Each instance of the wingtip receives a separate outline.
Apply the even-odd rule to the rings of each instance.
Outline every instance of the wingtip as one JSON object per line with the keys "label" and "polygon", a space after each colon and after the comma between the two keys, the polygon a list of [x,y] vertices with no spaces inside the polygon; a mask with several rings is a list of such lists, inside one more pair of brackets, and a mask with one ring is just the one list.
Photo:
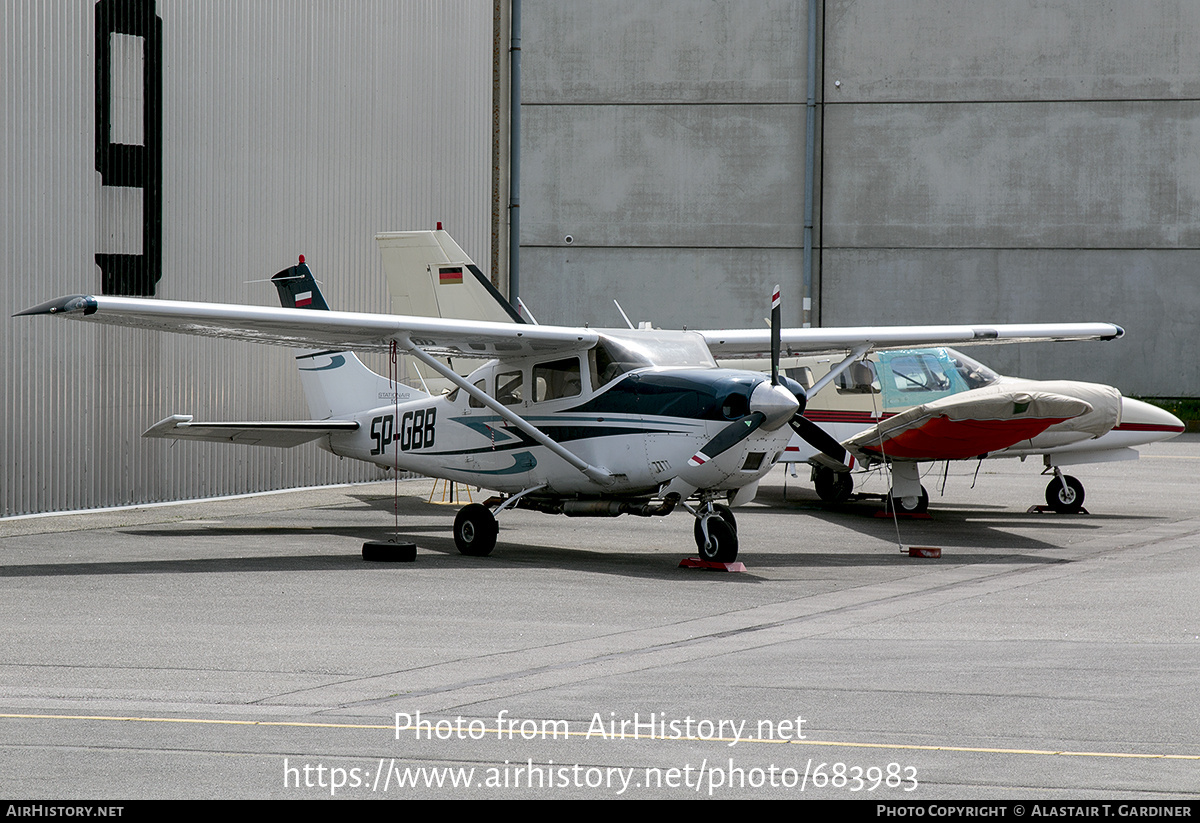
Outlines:
{"label": "wingtip", "polygon": [[74,314],[81,313],[88,316],[97,310],[97,300],[91,295],[69,295],[50,300],[16,313],[12,317],[48,314]]}

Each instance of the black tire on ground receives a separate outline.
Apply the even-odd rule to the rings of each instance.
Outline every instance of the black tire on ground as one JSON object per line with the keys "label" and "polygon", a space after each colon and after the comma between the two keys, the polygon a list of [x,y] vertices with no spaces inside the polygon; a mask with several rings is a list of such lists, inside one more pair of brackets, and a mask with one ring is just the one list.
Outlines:
{"label": "black tire on ground", "polygon": [[837,472],[824,467],[818,467],[814,476],[814,486],[819,497],[824,501],[830,503],[843,503],[849,499],[853,491],[853,478],[849,472]]}
{"label": "black tire on ground", "polygon": [[1077,513],[1082,510],[1084,498],[1084,486],[1077,478],[1067,475],[1062,475],[1062,483],[1057,476],[1046,487],[1045,498],[1048,506],[1057,513]]}
{"label": "black tire on ground", "polygon": [[729,563],[737,559],[738,547],[737,534],[724,518],[718,515],[709,517],[707,521],[709,540],[705,542],[701,521],[697,519],[695,531],[697,546],[701,559],[712,562]]}
{"label": "black tire on ground", "polygon": [[477,503],[472,503],[459,510],[454,522],[454,542],[460,553],[470,556],[488,556],[495,546],[498,530],[498,524],[492,512],[484,505]]}

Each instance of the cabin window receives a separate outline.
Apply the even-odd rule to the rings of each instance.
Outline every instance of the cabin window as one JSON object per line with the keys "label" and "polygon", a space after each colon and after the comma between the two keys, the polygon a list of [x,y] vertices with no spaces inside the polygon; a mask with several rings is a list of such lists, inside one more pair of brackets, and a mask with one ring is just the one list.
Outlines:
{"label": "cabin window", "polygon": [[902,393],[919,393],[942,392],[951,388],[951,381],[935,356],[927,353],[917,353],[890,357],[889,367],[897,390]]}
{"label": "cabin window", "polygon": [[839,394],[868,394],[879,393],[880,387],[875,370],[875,364],[870,361],[856,361],[834,378],[834,384]]}
{"label": "cabin window", "polygon": [[879,374],[883,384],[882,400],[885,410],[920,405],[966,390],[966,384],[944,349],[921,349],[915,350],[884,352],[879,353]]}
{"label": "cabin window", "polygon": [[784,375],[798,382],[806,389],[811,388],[814,383],[811,368],[804,366],[797,366],[783,369]]}
{"label": "cabin window", "polygon": [[627,353],[617,350],[607,345],[605,341],[601,341],[589,351],[589,365],[593,387],[597,389],[606,385],[627,371],[649,365],[644,362],[638,362]]}
{"label": "cabin window", "polygon": [[[469,408],[484,408],[485,404],[473,396],[469,396]],[[481,379],[472,385],[481,392],[486,393],[486,379]]]}
{"label": "cabin window", "polygon": [[534,386],[535,402],[539,402],[581,395],[582,391],[580,362],[577,356],[535,365],[532,372]]}
{"label": "cabin window", "polygon": [[496,380],[496,397],[501,404],[506,406],[519,405],[523,399],[523,373],[518,371],[498,373]]}

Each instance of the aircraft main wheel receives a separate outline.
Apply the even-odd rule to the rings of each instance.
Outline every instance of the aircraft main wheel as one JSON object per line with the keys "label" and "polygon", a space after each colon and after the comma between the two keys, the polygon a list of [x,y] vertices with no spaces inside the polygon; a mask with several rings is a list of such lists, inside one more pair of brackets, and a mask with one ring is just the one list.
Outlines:
{"label": "aircraft main wheel", "polygon": [[495,546],[498,533],[498,523],[490,510],[482,504],[473,503],[459,510],[456,516],[454,526],[454,542],[460,553],[470,556],[488,556]]}
{"label": "aircraft main wheel", "polygon": [[708,542],[704,540],[703,529],[701,521],[697,519],[695,532],[699,554],[702,559],[711,562],[729,563],[736,559],[738,551],[738,541],[736,532],[722,516],[711,516],[707,518]]}
{"label": "aircraft main wheel", "polygon": [[843,503],[849,499],[853,490],[853,478],[849,472],[836,472],[823,466],[816,470],[813,480],[816,492],[823,501],[831,503]]}
{"label": "aircraft main wheel", "polygon": [[919,514],[926,513],[928,509],[928,494],[922,485],[920,496],[910,505],[905,503],[905,498],[899,497],[888,497],[887,510],[902,514]]}
{"label": "aircraft main wheel", "polygon": [[1084,488],[1081,482],[1073,476],[1063,475],[1060,480],[1057,476],[1051,480],[1046,489],[1045,496],[1048,506],[1057,513],[1077,513],[1082,510],[1084,498]]}

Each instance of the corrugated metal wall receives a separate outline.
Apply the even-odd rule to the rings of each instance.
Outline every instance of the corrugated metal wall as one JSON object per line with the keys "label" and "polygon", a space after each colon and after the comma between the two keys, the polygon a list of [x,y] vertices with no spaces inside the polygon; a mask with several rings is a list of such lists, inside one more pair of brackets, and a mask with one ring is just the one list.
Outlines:
{"label": "corrugated metal wall", "polygon": [[[468,253],[486,268],[490,248],[492,4],[486,0],[408,0],[223,3],[158,0],[162,54],[162,267],[156,297],[276,305],[273,288],[263,280],[305,254],[335,309],[385,311],[386,287],[373,238],[376,231],[431,227],[440,219]],[[291,419],[308,415],[289,350],[9,315],[53,296],[102,291],[96,253],[143,254],[145,189],[104,184],[96,162],[95,89],[98,18],[92,1],[0,4],[0,244],[3,348],[0,516],[207,496],[378,477],[376,471],[332,457],[312,446],[283,450],[142,440],[140,432],[168,413],[192,413],[207,419]],[[112,140],[147,142],[143,100],[150,61],[147,38],[119,33],[110,35]]]}

